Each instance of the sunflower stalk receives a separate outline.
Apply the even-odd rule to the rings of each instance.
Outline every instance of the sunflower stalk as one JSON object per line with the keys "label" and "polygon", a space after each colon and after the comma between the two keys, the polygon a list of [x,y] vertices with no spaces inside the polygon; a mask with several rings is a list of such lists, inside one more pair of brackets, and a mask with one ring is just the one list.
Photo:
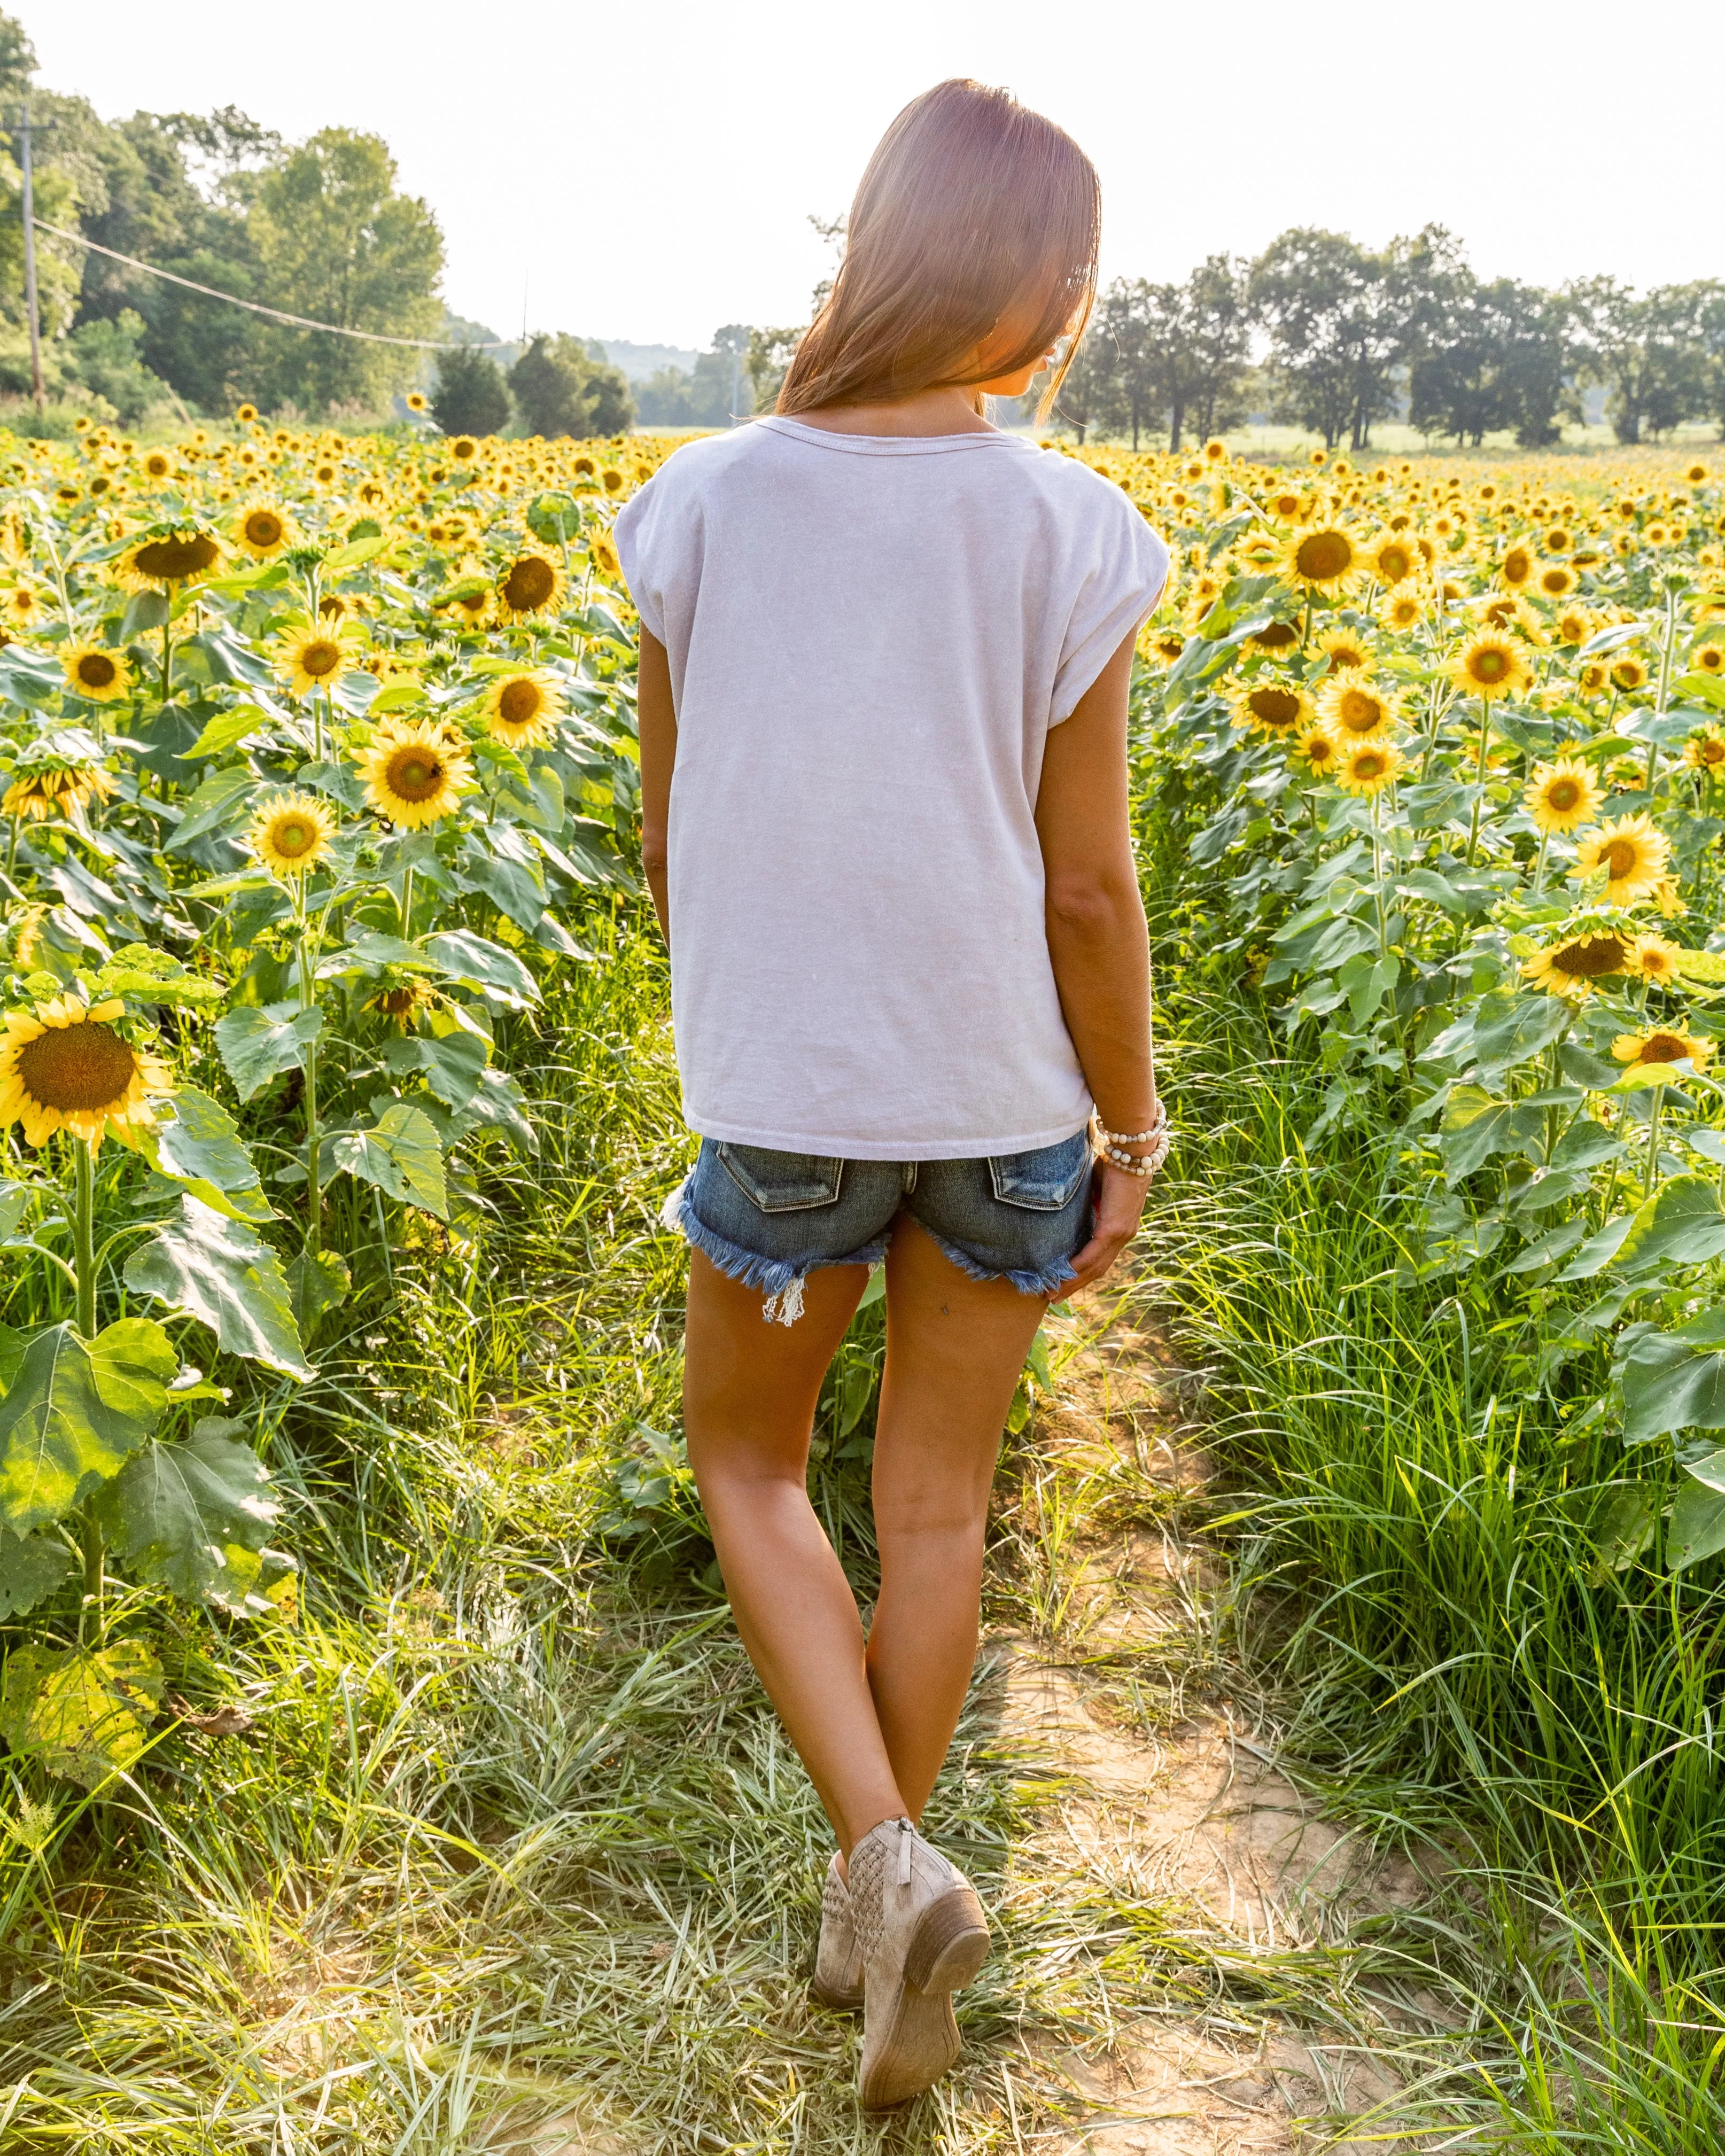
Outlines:
{"label": "sunflower stalk", "polygon": [[1649,1126],[1648,1143],[1644,1170],[1643,1203],[1651,1198],[1657,1171],[1658,1140],[1663,1093],[1663,1086],[1656,1085],[1651,1088],[1652,1097],[1649,1108]]}
{"label": "sunflower stalk", "polygon": [[1476,757],[1474,779],[1476,797],[1472,808],[1469,842],[1466,865],[1471,869],[1476,865],[1481,819],[1486,772],[1491,736],[1489,704],[1481,698],[1481,705],[1479,745]]}
{"label": "sunflower stalk", "polygon": [[[96,1332],[96,1261],[94,1244],[95,1197],[95,1164],[90,1146],[82,1139],[74,1139],[74,1196],[73,1219],[75,1284],[75,1328],[84,1341],[93,1341]],[[80,1625],[81,1642],[91,1629],[100,1636],[106,1545],[95,1521],[86,1514],[80,1527],[84,1568],[84,1601]]]}

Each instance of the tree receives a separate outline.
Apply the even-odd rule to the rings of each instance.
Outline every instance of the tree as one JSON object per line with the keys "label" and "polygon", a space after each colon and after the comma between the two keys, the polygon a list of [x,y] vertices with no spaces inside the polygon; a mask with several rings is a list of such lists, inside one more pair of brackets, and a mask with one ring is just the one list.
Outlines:
{"label": "tree", "polygon": [[1408,340],[1404,295],[1392,282],[1386,258],[1372,254],[1348,236],[1313,228],[1293,228],[1280,235],[1250,267],[1247,290],[1250,311],[1271,338],[1271,377],[1278,410],[1322,434],[1332,449],[1346,434],[1355,449],[1367,446],[1371,423],[1394,408],[1394,370]]}
{"label": "tree", "polygon": [[90,396],[110,407],[123,425],[138,424],[157,404],[166,403],[171,393],[167,384],[153,373],[142,361],[140,348],[145,328],[142,318],[129,308],[113,318],[95,318],[80,324],[67,341],[68,362],[73,377]]}
{"label": "tree", "polygon": [[1641,298],[1609,275],[1579,280],[1565,290],[1576,327],[1584,377],[1606,387],[1607,413],[1618,441],[1628,444],[1641,440],[1644,428],[1656,435],[1671,430],[1694,412],[1709,409],[1709,384],[1700,316],[1706,305],[1701,286],[1658,288]]}
{"label": "tree", "polygon": [[508,385],[528,431],[545,438],[620,434],[634,423],[634,408],[626,378],[581,341],[567,335],[535,335],[508,376]]}
{"label": "tree", "polygon": [[[1225,254],[1212,254],[1194,270],[1179,292],[1178,310],[1184,332],[1182,415],[1189,409],[1194,430],[1205,438],[1220,434],[1243,415],[1240,389],[1248,370],[1250,321],[1243,275]],[[1171,449],[1180,447],[1178,424],[1171,429]]]}
{"label": "tree", "polygon": [[434,421],[445,435],[463,434],[480,436],[497,434],[507,425],[511,413],[511,397],[504,373],[490,354],[476,347],[465,346],[439,353],[430,407]]}
{"label": "tree", "polygon": [[[260,264],[263,297],[283,309],[336,325],[403,336],[431,336],[442,318],[435,291],[444,268],[442,235],[426,203],[395,192],[396,167],[382,138],[336,126],[321,131],[262,172],[246,223]],[[273,401],[289,399],[320,412],[333,405],[376,406],[390,388],[409,378],[418,363],[409,351],[320,333],[274,328],[268,332]]]}
{"label": "tree", "polygon": [[1104,325],[1093,325],[1084,336],[1061,382],[1053,413],[1057,424],[1072,429],[1081,446],[1091,429],[1101,431],[1121,424],[1126,416],[1118,365]]}
{"label": "tree", "polygon": [[1715,280],[1704,280],[1687,288],[1697,341],[1698,408],[1705,411],[1725,439],[1725,285]]}
{"label": "tree", "polygon": [[742,366],[751,386],[751,411],[758,412],[771,410],[796,349],[805,332],[803,326],[790,328],[751,328]]}

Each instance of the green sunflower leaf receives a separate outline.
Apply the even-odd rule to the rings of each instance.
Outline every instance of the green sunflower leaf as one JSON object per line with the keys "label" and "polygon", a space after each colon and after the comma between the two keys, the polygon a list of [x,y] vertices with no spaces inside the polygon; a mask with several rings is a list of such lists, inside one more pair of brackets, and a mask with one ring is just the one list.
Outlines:
{"label": "green sunflower leaf", "polygon": [[375,1128],[337,1133],[330,1142],[329,1151],[333,1164],[375,1185],[390,1197],[449,1219],[448,1194],[442,1155],[435,1127],[423,1110],[410,1103],[397,1100],[385,1107]]}
{"label": "green sunflower leaf", "polygon": [[163,1697],[163,1676],[153,1655],[140,1642],[125,1640],[97,1652],[77,1647],[59,1654],[32,1644],[13,1649],[8,1660],[0,1702],[0,1734],[19,1758],[37,1759],[47,1770],[94,1791],[135,1764],[147,1743],[149,1722]]}
{"label": "green sunflower leaf", "polygon": [[249,1555],[262,1550],[281,1511],[267,1471],[251,1447],[237,1436],[245,1424],[208,1416],[198,1424],[190,1437],[174,1444],[150,1440],[100,1492],[92,1510],[123,1564],[138,1579],[164,1585],[187,1603],[201,1602],[232,1573],[251,1569],[234,1561],[236,1550]]}
{"label": "green sunflower leaf", "polygon": [[18,1537],[59,1518],[94,1487],[110,1478],[153,1430],[167,1405],[167,1385],[178,1369],[179,1358],[162,1327],[146,1319],[128,1318],[115,1322],[86,1343],[67,1321],[35,1335],[25,1349],[13,1383],[0,1405],[0,1520]]}
{"label": "green sunflower leaf", "polygon": [[179,1219],[163,1223],[129,1259],[124,1272],[127,1286],[200,1320],[214,1332],[222,1349],[249,1358],[303,1382],[316,1374],[305,1359],[287,1283],[278,1255],[244,1222],[225,1216],[189,1194],[181,1199]]}

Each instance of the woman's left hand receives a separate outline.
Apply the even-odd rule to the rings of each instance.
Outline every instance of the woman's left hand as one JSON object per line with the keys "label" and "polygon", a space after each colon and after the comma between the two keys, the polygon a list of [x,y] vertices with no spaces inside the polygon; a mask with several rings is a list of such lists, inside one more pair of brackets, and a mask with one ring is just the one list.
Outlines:
{"label": "woman's left hand", "polygon": [[1063,1284],[1050,1299],[1053,1303],[1065,1300],[1082,1288],[1105,1277],[1137,1231],[1151,1178],[1131,1174],[1103,1160],[1097,1161],[1092,1189],[1094,1210],[1091,1237],[1074,1256],[1075,1277]]}

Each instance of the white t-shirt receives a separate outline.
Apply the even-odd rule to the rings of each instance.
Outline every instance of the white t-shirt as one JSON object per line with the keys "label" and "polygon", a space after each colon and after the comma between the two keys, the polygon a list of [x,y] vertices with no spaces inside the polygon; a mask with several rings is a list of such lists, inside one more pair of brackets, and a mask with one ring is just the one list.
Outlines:
{"label": "white t-shirt", "polygon": [[688,1123],[707,1137],[827,1156],[906,1160],[971,1158],[1030,1150],[1070,1137],[1087,1122],[1091,1097],[1060,1010],[1045,934],[1044,869],[1033,819],[1045,741],[1155,603],[1168,571],[1168,551],[1121,490],[1082,464],[1000,431],[923,439],[846,435],[772,416],[680,448],[619,515],[615,542],[642,622],[667,647],[679,731],[668,830],[673,1019]]}

